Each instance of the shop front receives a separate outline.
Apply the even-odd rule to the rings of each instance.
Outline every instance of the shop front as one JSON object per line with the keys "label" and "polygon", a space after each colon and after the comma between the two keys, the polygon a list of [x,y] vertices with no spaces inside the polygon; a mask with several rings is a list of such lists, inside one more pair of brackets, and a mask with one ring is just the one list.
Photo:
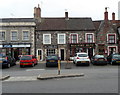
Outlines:
{"label": "shop front", "polygon": [[32,53],[30,53],[31,45],[30,43],[24,43],[12,44],[8,43],[10,44],[6,44],[0,45],[0,53],[1,53],[5,55],[9,55],[13,57],[17,60],[19,59],[19,55],[24,55],[24,54],[28,55]]}
{"label": "shop front", "polygon": [[74,43],[71,44],[70,42],[69,47],[70,51],[70,55],[71,57],[75,55],[75,53],[80,52],[84,52],[88,53],[89,57],[91,58],[95,53],[95,43],[80,43],[72,44]]}

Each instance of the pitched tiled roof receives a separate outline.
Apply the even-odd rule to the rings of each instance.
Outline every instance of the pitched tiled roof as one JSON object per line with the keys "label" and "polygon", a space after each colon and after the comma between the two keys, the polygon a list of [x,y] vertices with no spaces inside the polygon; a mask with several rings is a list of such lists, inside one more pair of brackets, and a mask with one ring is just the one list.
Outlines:
{"label": "pitched tiled roof", "polygon": [[37,21],[37,25],[36,30],[95,30],[95,28],[91,18],[70,18],[67,20],[64,18],[41,18],[41,19],[38,23]]}

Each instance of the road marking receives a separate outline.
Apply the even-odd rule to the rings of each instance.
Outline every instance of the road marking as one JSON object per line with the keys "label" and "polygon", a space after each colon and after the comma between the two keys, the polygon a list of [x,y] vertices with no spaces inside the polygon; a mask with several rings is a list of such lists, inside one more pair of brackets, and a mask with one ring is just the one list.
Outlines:
{"label": "road marking", "polygon": [[25,71],[39,71],[44,70],[46,69],[28,69]]}
{"label": "road marking", "polygon": [[3,81],[5,82],[12,81],[10,82],[15,81],[36,81],[37,79],[37,77],[35,76],[21,76],[17,77],[11,77],[8,79]]}

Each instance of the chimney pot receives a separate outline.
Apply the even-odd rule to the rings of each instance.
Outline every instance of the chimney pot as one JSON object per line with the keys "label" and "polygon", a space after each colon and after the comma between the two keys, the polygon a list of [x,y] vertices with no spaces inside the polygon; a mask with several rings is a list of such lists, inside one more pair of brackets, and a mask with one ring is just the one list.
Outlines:
{"label": "chimney pot", "polygon": [[115,13],[113,11],[112,16],[112,20],[115,21]]}
{"label": "chimney pot", "polygon": [[65,12],[65,19],[68,20],[69,19],[68,16],[68,12]]}
{"label": "chimney pot", "polygon": [[107,21],[108,21],[108,17],[107,6],[105,9],[104,16],[104,20]]}

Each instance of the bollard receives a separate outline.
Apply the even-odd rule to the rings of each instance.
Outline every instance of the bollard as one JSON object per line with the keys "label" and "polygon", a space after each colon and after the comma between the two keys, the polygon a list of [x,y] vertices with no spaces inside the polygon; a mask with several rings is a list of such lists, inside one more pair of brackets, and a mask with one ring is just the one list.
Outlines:
{"label": "bollard", "polygon": [[58,60],[58,75],[60,75],[60,60]]}

